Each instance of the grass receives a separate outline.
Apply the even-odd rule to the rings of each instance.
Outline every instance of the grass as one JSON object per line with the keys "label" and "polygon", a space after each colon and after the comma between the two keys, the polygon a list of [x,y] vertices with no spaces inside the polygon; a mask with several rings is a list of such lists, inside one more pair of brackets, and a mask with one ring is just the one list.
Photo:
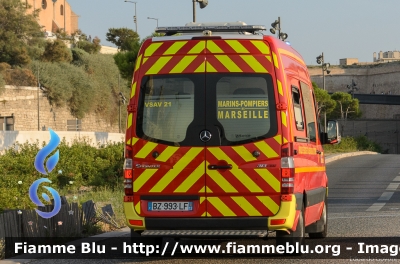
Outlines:
{"label": "grass", "polygon": [[324,145],[324,151],[326,154],[335,153],[351,152],[362,151],[371,151],[375,152],[382,153],[382,149],[377,143],[370,141],[367,137],[363,136],[358,136],[360,137],[343,137],[340,143],[335,145]]}
{"label": "grass", "polygon": [[[97,188],[96,190],[85,192],[73,192],[66,190],[61,190],[59,194],[66,197],[68,202],[71,203],[76,202],[80,205],[89,200],[93,200],[96,205],[98,210],[101,212],[101,208],[108,204],[111,204],[115,215],[114,220],[121,228],[126,226],[125,216],[123,210],[123,200],[124,192],[122,186],[116,186],[121,187],[120,189],[116,188],[115,189],[104,187]],[[88,235],[94,235],[100,233],[116,230],[117,228],[109,224],[101,222],[99,222],[94,226],[86,227]]]}

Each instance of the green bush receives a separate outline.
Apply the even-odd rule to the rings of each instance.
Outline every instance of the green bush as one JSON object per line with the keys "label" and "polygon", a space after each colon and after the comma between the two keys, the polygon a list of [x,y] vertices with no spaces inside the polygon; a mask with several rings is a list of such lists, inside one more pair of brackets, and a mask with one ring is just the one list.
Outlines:
{"label": "green bush", "polygon": [[[127,97],[129,97],[130,91],[130,86],[124,81],[119,80],[119,71],[115,63],[112,55],[102,54],[94,54],[90,55],[82,49],[74,48],[72,52],[73,63],[59,62],[52,63],[46,62],[33,61],[29,66],[32,72],[36,73],[40,72],[40,82],[44,89],[44,93],[52,106],[59,107],[67,106],[73,116],[79,119],[83,118],[90,113],[96,113],[103,119],[110,124],[115,124],[118,120],[118,104],[120,91]],[[126,111],[122,111],[121,119],[126,119]]]}
{"label": "green bush", "polygon": [[[34,208],[36,206],[30,201],[29,194],[29,186],[36,180],[42,178],[49,178],[52,182],[53,187],[61,193],[64,189],[73,192],[77,192],[81,186],[107,187],[111,189],[122,184],[123,148],[123,143],[109,143],[101,147],[94,147],[89,140],[84,139],[76,140],[69,146],[63,138],[57,149],[59,150],[59,161],[54,170],[46,175],[41,174],[35,169],[34,164],[35,158],[40,148],[44,147],[45,141],[39,149],[39,142],[32,144],[28,143],[20,144],[16,144],[7,150],[0,157],[0,210],[17,208],[22,209]],[[41,190],[51,196],[43,187]]]}
{"label": "green bush", "polygon": [[46,44],[44,52],[42,56],[42,60],[45,62],[71,62],[72,60],[72,55],[70,50],[62,40],[57,39],[52,42],[48,41]]}
{"label": "green bush", "polygon": [[340,143],[335,145],[324,145],[324,151],[329,153],[330,152],[343,152],[364,151],[372,151],[380,153],[382,152],[382,148],[376,143],[370,140],[365,136],[359,136],[357,137],[343,137]]}

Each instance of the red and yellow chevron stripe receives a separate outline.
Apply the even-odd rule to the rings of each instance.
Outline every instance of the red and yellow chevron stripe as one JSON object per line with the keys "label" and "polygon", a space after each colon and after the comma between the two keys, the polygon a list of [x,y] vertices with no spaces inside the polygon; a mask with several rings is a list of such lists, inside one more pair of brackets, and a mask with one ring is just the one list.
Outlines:
{"label": "red and yellow chevron stripe", "polygon": [[[138,58],[138,64],[141,61],[140,71],[145,75],[162,74],[192,73],[217,72],[240,72],[267,73],[271,70],[269,65],[273,66],[269,46],[263,40],[210,40],[204,41],[189,40],[185,41],[174,41],[152,42],[144,52],[143,61],[141,55]],[[137,63],[135,70],[139,69]],[[208,56],[206,60],[204,56]]]}
{"label": "red and yellow chevron stripe", "polygon": [[[279,136],[263,141],[230,147],[210,147],[206,149],[201,147],[180,147],[168,146],[151,142],[136,138],[130,140],[134,150],[134,180],[133,185],[135,197],[142,195],[200,195],[200,200],[198,216],[240,216],[273,215],[278,210],[280,203],[280,193],[279,170],[272,168],[257,168],[253,163],[257,161],[250,152],[255,149],[261,150],[258,160],[278,158],[278,152],[280,147]],[[231,170],[223,172],[207,169],[208,165],[218,163],[221,159],[234,166]],[[140,199],[135,199],[135,207],[139,215],[146,216],[145,212],[138,208],[147,208],[140,205]],[[156,159],[151,156],[154,150],[160,154]],[[155,165],[159,165],[148,169],[143,165]]]}

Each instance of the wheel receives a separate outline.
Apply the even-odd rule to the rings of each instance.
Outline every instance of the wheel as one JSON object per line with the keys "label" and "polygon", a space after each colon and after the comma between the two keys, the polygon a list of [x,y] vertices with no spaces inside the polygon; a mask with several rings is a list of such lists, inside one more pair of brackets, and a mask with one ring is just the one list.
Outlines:
{"label": "wheel", "polygon": [[284,247],[286,248],[291,251],[285,252],[285,254],[296,255],[300,255],[301,253],[299,252],[295,253],[296,244],[301,245],[305,244],[304,243],[305,235],[304,212],[304,205],[302,205],[302,206],[296,228],[296,231],[288,233],[285,231],[276,231],[276,244],[277,246],[282,245],[286,246],[288,244],[294,247],[290,250],[290,248]]}
{"label": "wheel", "polygon": [[[308,233],[310,238],[316,239],[321,238],[325,238],[327,235],[328,218],[327,217],[327,199],[325,198],[324,202],[324,206],[322,214],[320,220],[310,226],[311,231],[309,232]],[[312,232],[315,231],[317,232]]]}

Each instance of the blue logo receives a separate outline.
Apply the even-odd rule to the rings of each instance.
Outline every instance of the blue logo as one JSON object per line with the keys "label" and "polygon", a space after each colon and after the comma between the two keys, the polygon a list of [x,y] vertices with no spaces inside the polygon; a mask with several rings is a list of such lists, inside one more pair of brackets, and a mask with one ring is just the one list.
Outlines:
{"label": "blue logo", "polygon": [[[49,129],[50,133],[50,142],[37,153],[34,164],[37,171],[45,175],[47,175],[44,165],[45,158],[53,151],[54,151],[60,142],[60,138],[58,136],[53,130]],[[43,212],[37,209],[35,209],[40,216],[44,218],[51,218],[59,212],[61,208],[61,199],[57,191],[50,187],[44,186],[50,192],[54,199],[54,209],[50,212]],[[30,186],[29,191],[29,195],[32,202],[39,206],[45,206],[39,199],[37,193],[39,185],[44,182],[52,182],[47,178],[42,178],[37,180]],[[57,150],[56,153],[51,156],[47,159],[46,166],[48,172],[51,172],[55,167],[58,162],[59,158],[59,150]],[[42,193],[42,198],[49,202],[50,202],[50,198],[46,193]]]}
{"label": "blue logo", "polygon": [[[50,218],[57,214],[60,211],[61,207],[61,199],[57,191],[50,187],[44,186],[51,194],[54,198],[54,207],[52,211],[50,212],[43,212],[37,209],[35,209],[36,211],[41,217],[46,218]],[[39,199],[37,193],[39,185],[43,182],[47,182],[51,183],[51,181],[47,178],[40,178],[42,179],[37,180],[30,186],[29,191],[29,195],[31,200],[38,206],[44,206],[44,205]],[[50,202],[50,198],[49,197],[46,193],[42,193],[42,197],[48,202]]]}
{"label": "blue logo", "polygon": [[[53,130],[49,129],[50,133],[50,142],[38,152],[37,156],[36,156],[34,164],[37,171],[45,175],[47,175],[47,173],[44,167],[44,163],[45,159],[52,151],[56,149],[60,142],[60,138],[58,136]],[[59,158],[59,151],[57,150],[55,154],[48,158],[46,165],[48,172],[51,172],[54,168],[58,162]]]}

